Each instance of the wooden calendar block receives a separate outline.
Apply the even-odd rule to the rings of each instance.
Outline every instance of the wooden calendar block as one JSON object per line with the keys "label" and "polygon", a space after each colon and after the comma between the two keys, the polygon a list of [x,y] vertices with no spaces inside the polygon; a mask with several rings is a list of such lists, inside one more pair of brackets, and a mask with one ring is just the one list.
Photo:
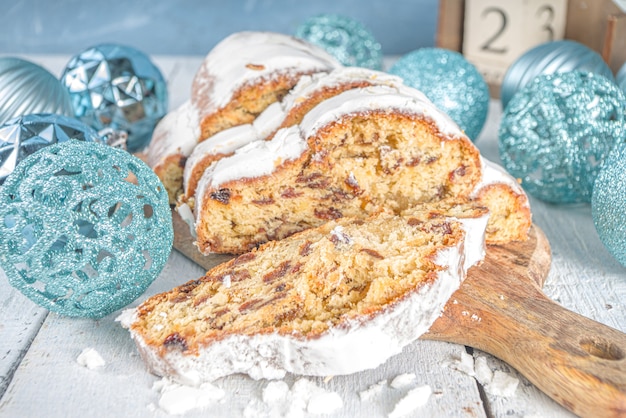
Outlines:
{"label": "wooden calendar block", "polygon": [[508,67],[521,55],[529,49],[539,44],[549,41],[563,39],[567,14],[567,0],[466,0],[464,14],[463,55],[479,69],[489,84],[500,85]]}

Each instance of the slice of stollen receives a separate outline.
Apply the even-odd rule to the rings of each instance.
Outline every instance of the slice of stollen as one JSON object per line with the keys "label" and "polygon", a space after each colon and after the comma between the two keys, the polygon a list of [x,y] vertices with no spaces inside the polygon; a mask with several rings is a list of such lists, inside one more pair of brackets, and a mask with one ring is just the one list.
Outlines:
{"label": "slice of stollen", "polygon": [[440,207],[424,206],[401,217],[384,211],[369,218],[343,218],[265,245],[212,269],[203,277],[149,299],[137,308],[124,313],[119,320],[129,330],[144,360],[152,372],[188,384],[198,384],[236,373],[244,373],[254,378],[281,378],[287,373],[321,376],[347,374],[376,367],[422,335],[440,314],[447,300],[459,286],[470,266],[480,262],[484,254],[484,236],[487,219],[486,209],[478,207],[458,206]]}

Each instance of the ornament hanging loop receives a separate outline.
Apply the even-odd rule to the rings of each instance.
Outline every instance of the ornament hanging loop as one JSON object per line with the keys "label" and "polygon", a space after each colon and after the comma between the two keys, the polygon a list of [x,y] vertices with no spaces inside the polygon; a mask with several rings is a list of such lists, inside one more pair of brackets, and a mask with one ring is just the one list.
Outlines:
{"label": "ornament hanging loop", "polygon": [[115,130],[109,127],[108,127],[98,131],[98,135],[104,140],[106,144],[112,147],[121,149],[126,151],[127,147],[128,133],[122,130]]}

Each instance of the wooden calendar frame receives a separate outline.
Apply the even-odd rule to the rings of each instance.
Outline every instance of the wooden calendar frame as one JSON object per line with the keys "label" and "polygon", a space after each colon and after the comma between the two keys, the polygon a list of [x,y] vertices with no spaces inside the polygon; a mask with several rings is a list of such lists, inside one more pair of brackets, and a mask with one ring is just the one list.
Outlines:
{"label": "wooden calendar frame", "polygon": [[[568,0],[565,33],[565,39],[575,40],[589,47],[599,53],[607,63],[615,74],[626,61],[626,14],[611,0],[596,0],[592,1],[574,0]],[[462,52],[463,46],[465,0],[440,0],[438,23],[435,46]],[[492,83],[489,87],[492,97],[499,97],[500,86]],[[599,28],[596,30],[589,30],[589,28]]]}

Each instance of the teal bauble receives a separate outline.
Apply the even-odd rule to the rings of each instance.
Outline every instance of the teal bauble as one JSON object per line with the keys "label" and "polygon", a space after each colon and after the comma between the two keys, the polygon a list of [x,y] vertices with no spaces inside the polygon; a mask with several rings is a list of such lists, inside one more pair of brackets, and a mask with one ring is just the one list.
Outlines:
{"label": "teal bauble", "polygon": [[499,150],[503,165],[513,176],[522,180],[523,187],[531,194],[543,200],[554,203],[577,203],[590,201],[594,182],[603,161],[615,146],[626,138],[626,101],[622,92],[613,81],[594,73],[573,71],[571,72],[540,75],[515,94],[503,114],[499,131]]}
{"label": "teal bauble", "polygon": [[13,57],[1,57],[0,62],[0,125],[16,117],[37,113],[48,113],[59,114],[72,117],[74,113],[69,94],[60,81],[46,69],[29,61]]}
{"label": "teal bauble", "polygon": [[296,28],[295,36],[319,46],[324,49],[341,63],[346,66],[355,66],[378,70],[382,69],[382,49],[380,44],[373,35],[361,22],[346,16],[331,14],[322,14],[308,19]]}
{"label": "teal bauble", "polygon": [[402,57],[390,68],[389,72],[401,77],[406,84],[421,91],[440,109],[449,115],[459,126],[471,140],[476,141],[485,123],[488,111],[490,98],[488,86],[475,66],[465,59],[460,53],[440,48],[423,48],[412,52]]}
{"label": "teal bauble", "polygon": [[593,221],[597,232],[602,242],[612,255],[622,264],[626,267],[626,143],[620,143],[612,152],[603,165],[595,181],[591,203]]}
{"label": "teal bauble", "polygon": [[541,44],[527,51],[512,63],[507,70],[500,88],[502,105],[505,109],[515,93],[539,75],[566,72],[577,70],[589,72],[601,75],[613,81],[613,75],[611,70],[598,53],[583,44],[570,40],[561,40]]}
{"label": "teal bauble", "polygon": [[135,152],[144,149],[150,142],[154,128],[158,122],[167,113],[168,97],[166,83],[162,74],[146,54],[129,46],[114,44],[102,44],[87,49],[71,58],[65,68],[60,80],[70,94],[71,102],[77,118],[98,131],[108,128],[118,131],[124,131],[128,135],[126,146],[129,152]]}
{"label": "teal bauble", "polygon": [[619,70],[616,75],[616,81],[618,85],[626,95],[626,62]]}
{"label": "teal bauble", "polygon": [[166,264],[173,242],[172,222],[167,193],[157,177],[145,163],[125,151],[95,142],[71,140],[45,147],[25,158],[7,178],[0,190],[0,265],[12,286],[43,307],[63,315],[74,317],[100,318],[129,304],[141,295]]}

